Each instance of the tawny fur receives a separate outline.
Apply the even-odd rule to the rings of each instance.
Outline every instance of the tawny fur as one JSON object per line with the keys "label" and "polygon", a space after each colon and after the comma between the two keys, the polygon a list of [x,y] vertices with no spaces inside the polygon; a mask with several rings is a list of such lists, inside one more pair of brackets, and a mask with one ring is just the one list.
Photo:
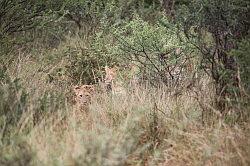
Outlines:
{"label": "tawny fur", "polygon": [[75,95],[74,100],[76,104],[77,108],[87,108],[90,103],[91,103],[91,99],[95,92],[95,88],[94,85],[84,85],[80,86],[74,86],[73,89]]}

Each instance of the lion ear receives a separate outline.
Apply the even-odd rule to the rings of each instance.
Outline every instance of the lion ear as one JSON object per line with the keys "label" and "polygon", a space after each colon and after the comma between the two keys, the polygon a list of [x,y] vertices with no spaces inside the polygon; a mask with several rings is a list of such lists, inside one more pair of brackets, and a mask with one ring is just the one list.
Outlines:
{"label": "lion ear", "polygon": [[109,73],[110,70],[108,66],[105,66],[105,72],[108,73]]}
{"label": "lion ear", "polygon": [[77,86],[73,86],[73,88],[72,88],[75,93],[79,91],[80,87],[81,86],[75,85]]}

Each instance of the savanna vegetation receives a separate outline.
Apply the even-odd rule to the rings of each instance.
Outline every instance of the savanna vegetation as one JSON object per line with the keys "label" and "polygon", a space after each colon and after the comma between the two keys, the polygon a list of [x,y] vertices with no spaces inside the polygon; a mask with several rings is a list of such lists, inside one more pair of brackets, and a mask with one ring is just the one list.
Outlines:
{"label": "savanna vegetation", "polygon": [[[56,0],[0,0],[0,165],[233,165],[250,165],[250,106],[249,102],[250,96],[250,2],[246,0]],[[97,89],[84,109],[76,106],[75,95],[71,88],[76,85],[92,85]],[[107,66],[116,68],[116,78],[122,93],[118,93],[113,89],[108,90],[105,86]],[[111,78],[109,84],[113,84]]]}

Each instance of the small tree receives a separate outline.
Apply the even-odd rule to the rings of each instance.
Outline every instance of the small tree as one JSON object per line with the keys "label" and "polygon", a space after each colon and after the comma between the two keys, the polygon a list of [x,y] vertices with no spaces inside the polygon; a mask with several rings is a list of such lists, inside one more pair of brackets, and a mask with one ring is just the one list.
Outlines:
{"label": "small tree", "polygon": [[228,105],[228,101],[233,102],[239,95],[239,79],[237,75],[238,62],[234,56],[230,56],[229,52],[233,49],[238,47],[236,41],[239,41],[249,33],[250,5],[249,1],[243,0],[195,0],[179,10],[177,20],[178,18],[188,39],[194,46],[200,50],[201,54],[201,63],[204,70],[211,76],[215,83],[216,87],[216,93],[217,97],[216,104],[219,110],[223,111]]}
{"label": "small tree", "polygon": [[[187,66],[190,61],[192,54],[192,49],[190,49],[190,45],[180,38],[184,39],[184,34],[178,31],[176,27],[172,24],[168,24],[166,19],[161,21],[156,24],[152,25],[148,22],[141,19],[138,17],[127,23],[122,27],[116,28],[115,33],[116,38],[119,44],[117,46],[119,51],[116,53],[121,57],[133,63],[137,64],[140,68],[141,73],[142,77],[150,82],[155,85],[163,82],[164,84],[168,85],[175,86],[179,85],[185,76],[185,70]],[[166,24],[170,25],[167,29],[165,26]]]}
{"label": "small tree", "polygon": [[[8,53],[13,51],[18,44],[22,43],[22,46],[32,39],[35,35],[39,39],[42,35],[39,36],[37,30],[39,29],[44,32],[45,26],[47,30],[56,25],[51,26],[47,23],[56,23],[54,22],[58,17],[57,12],[60,11],[63,5],[65,0],[59,1],[62,3],[58,3],[54,1],[44,0],[0,0],[0,56],[6,55]],[[32,33],[34,35],[29,35]]]}
{"label": "small tree", "polygon": [[34,28],[42,22],[43,16],[49,12],[48,8],[48,4],[50,4],[46,1],[35,1],[29,0],[25,1],[21,0],[0,0],[0,7],[1,5],[0,12],[0,40],[5,37],[14,33],[30,30],[30,29]]}

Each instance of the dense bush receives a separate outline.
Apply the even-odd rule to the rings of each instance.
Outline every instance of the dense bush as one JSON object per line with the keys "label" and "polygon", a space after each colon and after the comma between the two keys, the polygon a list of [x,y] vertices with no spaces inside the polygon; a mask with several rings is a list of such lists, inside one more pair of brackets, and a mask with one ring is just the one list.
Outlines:
{"label": "dense bush", "polygon": [[250,41],[249,39],[245,39],[239,43],[238,49],[232,50],[231,55],[232,56],[236,57],[238,64],[239,62],[239,67],[240,73],[239,77],[240,77],[242,82],[241,83],[247,91],[248,93],[250,89],[249,81],[250,83]]}
{"label": "dense bush", "polygon": [[239,81],[237,77],[237,60],[234,56],[230,56],[229,53],[232,49],[237,48],[237,42],[246,37],[249,32],[249,24],[247,20],[249,20],[249,2],[244,0],[215,1],[202,1],[198,0],[181,7],[178,11],[177,21],[180,25],[190,43],[200,50],[201,55],[200,62],[202,67],[214,81],[216,89],[216,106],[221,112],[228,107],[232,106],[231,104],[238,100],[239,93]]}
{"label": "dense bush", "polygon": [[118,44],[114,46],[114,51],[116,51],[117,56],[120,56],[120,59],[125,59],[129,63],[134,63],[140,66],[141,74],[148,80],[152,83],[163,82],[169,86],[171,81],[175,85],[180,83],[181,79],[187,78],[188,76],[192,76],[192,71],[187,71],[189,65],[193,65],[192,60],[193,52],[196,50],[190,46],[186,40],[183,33],[179,31],[177,27],[173,24],[167,22],[167,20],[163,18],[156,24],[151,25],[150,23],[139,18],[135,17],[132,21],[126,23],[120,27],[115,27],[114,31],[114,35]]}
{"label": "dense bush", "polygon": [[[5,143],[9,143],[12,138],[17,136],[22,133],[22,130],[27,134],[32,126],[39,124],[43,120],[48,117],[52,115],[59,114],[63,115],[65,112],[65,97],[59,92],[53,91],[45,92],[44,94],[40,94],[38,98],[31,98],[31,94],[27,93],[27,90],[23,86],[20,79],[6,80],[5,78],[6,82],[1,81],[0,92],[0,116],[1,138],[1,142]],[[34,112],[30,112],[31,108],[35,110]],[[23,130],[22,128],[26,128]]]}

